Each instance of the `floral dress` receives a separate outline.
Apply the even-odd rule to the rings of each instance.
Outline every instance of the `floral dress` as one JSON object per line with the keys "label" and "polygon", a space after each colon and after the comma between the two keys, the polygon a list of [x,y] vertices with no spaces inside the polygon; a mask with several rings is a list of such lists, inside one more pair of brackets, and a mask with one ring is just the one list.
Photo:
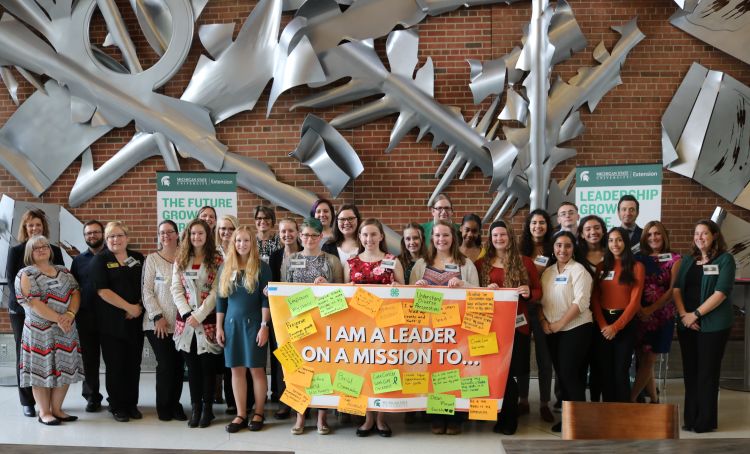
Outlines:
{"label": "floral dress", "polygon": [[[347,260],[350,270],[350,279],[353,284],[390,284],[394,282],[395,277],[393,269],[386,269],[381,266],[382,260],[371,262],[365,262],[358,255]],[[395,260],[395,256],[386,253],[384,260]]]}
{"label": "floral dress", "polygon": [[[646,320],[638,320],[636,341],[638,348],[645,352],[668,353],[671,345],[676,310],[673,301],[669,301],[661,308],[657,310]],[[671,271],[675,263],[681,259],[680,254],[672,253],[670,259],[661,261],[658,257],[652,256],[637,255],[636,259],[644,265],[646,272],[644,288],[641,303],[642,307],[650,306],[660,299],[663,294],[669,290],[671,282]]]}

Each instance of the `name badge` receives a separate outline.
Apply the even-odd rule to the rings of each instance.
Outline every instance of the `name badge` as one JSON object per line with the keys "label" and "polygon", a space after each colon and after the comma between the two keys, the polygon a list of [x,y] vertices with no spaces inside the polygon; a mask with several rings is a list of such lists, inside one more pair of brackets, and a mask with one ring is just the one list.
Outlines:
{"label": "name badge", "polygon": [[290,262],[290,269],[305,269],[306,267],[306,260],[304,259],[291,259]]}
{"label": "name badge", "polygon": [[263,262],[268,263],[269,263],[270,257],[269,255],[261,255],[260,258]]}
{"label": "name badge", "polygon": [[48,288],[57,288],[61,286],[61,283],[56,279],[52,280],[49,280],[47,283]]}
{"label": "name badge", "polygon": [[235,271],[233,271],[231,277],[231,281],[235,281],[237,278],[238,273],[235,269]]}
{"label": "name badge", "polygon": [[381,261],[381,263],[380,267],[384,269],[388,269],[391,270],[395,269],[396,264],[396,260],[394,259],[385,259]]}
{"label": "name badge", "polygon": [[197,279],[198,275],[198,271],[185,271],[184,273],[184,277],[189,280],[193,280]]}
{"label": "name badge", "polygon": [[564,285],[568,283],[568,276],[563,274],[555,276],[554,281],[555,284],[558,285]]}
{"label": "name badge", "polygon": [[640,243],[637,243],[631,247],[631,252],[634,254],[638,254],[640,251]]}
{"label": "name badge", "polygon": [[118,262],[108,262],[106,265],[108,269],[118,268],[120,266]]}
{"label": "name badge", "polygon": [[614,271],[610,271],[604,276],[603,280],[605,280],[610,281],[614,279],[615,273]]}
{"label": "name badge", "polygon": [[125,265],[131,268],[139,264],[140,262],[132,257],[129,256],[124,262]]}
{"label": "name badge", "polygon": [[154,279],[155,284],[159,285],[163,285],[165,282],[164,276],[156,275]]}
{"label": "name badge", "polygon": [[456,264],[445,264],[444,270],[448,272],[458,272],[460,271],[460,267]]}
{"label": "name badge", "polygon": [[715,264],[706,264],[708,265],[703,265],[703,271],[704,275],[719,275],[719,266]]}
{"label": "name badge", "polygon": [[515,320],[515,327],[517,328],[523,326],[527,324],[527,322],[526,318],[524,314],[518,314]]}
{"label": "name badge", "polygon": [[540,255],[535,258],[533,264],[545,267],[548,265],[549,261],[549,257],[541,255]]}
{"label": "name badge", "polygon": [[667,262],[672,260],[672,254],[670,253],[666,253],[662,254],[658,254],[658,261],[661,262]]}

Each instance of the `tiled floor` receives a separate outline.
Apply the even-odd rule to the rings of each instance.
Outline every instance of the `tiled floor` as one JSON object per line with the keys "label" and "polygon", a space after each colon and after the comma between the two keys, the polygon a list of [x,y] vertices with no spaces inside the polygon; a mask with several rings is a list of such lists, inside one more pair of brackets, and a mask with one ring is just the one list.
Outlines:
{"label": "tiled floor", "polygon": [[[219,417],[210,428],[202,429],[189,429],[184,422],[161,422],[157,420],[154,407],[154,374],[144,373],[141,379],[141,409],[145,416],[143,420],[117,424],[107,412],[91,414],[84,412],[84,401],[80,396],[80,384],[71,387],[65,407],[68,412],[79,416],[81,420],[56,427],[45,427],[33,419],[22,416],[16,389],[12,387],[0,387],[0,443],[54,445],[167,448],[218,450],[283,450],[301,453],[327,453],[354,452],[358,454],[392,452],[418,453],[423,452],[459,452],[470,447],[471,454],[503,452],[501,442],[505,437],[491,432],[492,424],[472,422],[465,424],[463,434],[458,436],[435,436],[429,433],[429,425],[425,422],[405,426],[402,415],[391,415],[388,419],[394,432],[393,438],[386,439],[375,436],[368,439],[357,439],[352,426],[343,427],[329,417],[334,432],[326,437],[315,434],[313,419],[308,421],[308,432],[300,436],[290,435],[291,420],[279,422],[272,420],[271,410],[266,411],[269,419],[266,429],[258,433],[245,431],[232,435],[225,432],[224,426],[231,418],[223,414],[224,405],[215,406]],[[720,410],[719,431],[708,434],[681,433],[681,438],[732,437],[750,438],[750,393],[722,390],[720,394]],[[542,421],[534,409],[536,381],[532,380],[532,413],[521,418],[518,432],[511,439],[555,439],[559,437],[549,430],[550,425]],[[668,380],[665,400],[670,403],[682,403],[682,380]],[[183,394],[183,404],[188,408],[187,388]],[[0,369],[3,375],[9,375],[8,369]]]}

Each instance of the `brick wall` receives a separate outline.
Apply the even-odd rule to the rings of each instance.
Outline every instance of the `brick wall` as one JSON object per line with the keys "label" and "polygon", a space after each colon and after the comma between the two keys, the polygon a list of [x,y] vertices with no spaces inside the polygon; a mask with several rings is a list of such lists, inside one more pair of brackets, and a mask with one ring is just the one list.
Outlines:
{"label": "brick wall", "polygon": [[[745,84],[750,84],[750,67],[671,26],[667,20],[677,7],[672,0],[579,0],[571,5],[588,42],[587,48],[553,70],[567,81],[579,67],[596,65],[590,53],[601,40],[610,50],[620,36],[608,28],[638,16],[638,25],[647,37],[631,52],[621,73],[623,83],[604,97],[594,113],[581,109],[587,132],[567,145],[578,150],[578,157],[560,165],[553,176],[562,179],[574,166],[657,162],[661,161],[661,116],[693,60],[715,70],[724,71]],[[408,220],[425,221],[430,215],[424,204],[438,180],[433,177],[445,149],[430,150],[430,137],[417,144],[414,131],[388,156],[384,153],[395,117],[391,117],[342,133],[361,156],[366,171],[341,194],[337,202],[354,202],[361,206],[365,217],[378,217],[397,230]],[[443,104],[461,106],[467,120],[490,103],[474,107],[468,86],[469,74],[466,58],[486,60],[502,56],[520,43],[522,29],[530,19],[530,2],[511,6],[499,5],[463,9],[424,21],[420,26],[420,67],[429,55],[435,63],[435,98]],[[281,181],[327,196],[326,190],[310,171],[286,155],[299,143],[299,129],[308,110],[288,111],[289,106],[311,92],[305,88],[292,89],[278,100],[269,119],[264,118],[269,91],[268,87],[253,112],[241,113],[217,126],[217,138],[229,146],[229,151],[262,159],[269,164]],[[154,250],[155,200],[155,171],[164,169],[162,159],[154,158],[144,161],[103,192],[72,212],[80,219],[124,220],[132,229],[131,243],[144,252]],[[671,231],[673,243],[680,251],[689,246],[694,220],[710,216],[717,204],[750,222],[750,212],[734,206],[698,184],[679,175],[665,171],[662,219]],[[486,192],[489,182],[476,169],[463,181],[454,182],[447,192],[451,195],[459,217],[472,211],[483,215],[492,199]],[[241,0],[211,0],[200,20],[200,24],[237,22],[235,33],[256,2]],[[111,157],[134,134],[133,126],[112,131],[92,147],[96,167]],[[39,200],[65,205],[80,165],[76,161]],[[183,69],[161,92],[178,98],[186,86],[201,52],[198,38]],[[0,191],[18,200],[34,199],[5,169],[0,169]],[[249,223],[253,206],[265,202],[241,188],[239,196],[240,219]],[[5,91],[0,94],[0,122],[4,122],[16,109]],[[314,112],[327,120],[348,109],[340,107]],[[92,36],[103,37],[102,19],[96,17],[91,26]],[[200,163],[182,158],[182,170],[201,170]],[[22,100],[30,95],[33,89],[22,81],[19,91]],[[0,332],[9,329],[4,313],[0,318]],[[513,220],[518,226],[526,213],[524,209]],[[138,49],[145,49],[144,41],[135,37]],[[382,54],[384,39],[375,42]],[[122,0],[122,12],[129,2]]]}

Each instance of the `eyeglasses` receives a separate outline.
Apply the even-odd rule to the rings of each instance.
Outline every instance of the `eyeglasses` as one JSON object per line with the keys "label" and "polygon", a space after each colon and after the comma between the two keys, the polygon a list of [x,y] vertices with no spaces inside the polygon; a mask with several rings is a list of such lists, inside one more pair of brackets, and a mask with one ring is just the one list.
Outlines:
{"label": "eyeglasses", "polygon": [[176,231],[172,230],[168,231],[163,231],[159,232],[159,236],[168,236],[176,233]]}
{"label": "eyeglasses", "polygon": [[338,222],[343,224],[346,223],[352,223],[358,218],[354,217],[345,217],[341,218],[337,218]]}
{"label": "eyeglasses", "polygon": [[299,235],[302,239],[316,239],[320,237],[322,235],[320,234],[310,234],[304,233]]}
{"label": "eyeglasses", "polygon": [[85,236],[99,236],[103,234],[103,232],[99,230],[97,231],[89,231],[84,233]]}
{"label": "eyeglasses", "polygon": [[116,239],[119,240],[124,238],[127,236],[124,234],[112,234],[114,235],[109,235],[107,238],[107,240],[112,240]]}
{"label": "eyeglasses", "polygon": [[437,207],[433,206],[432,209],[439,212],[443,212],[448,213],[453,211],[452,207]]}
{"label": "eyeglasses", "polygon": [[33,247],[33,251],[38,251],[50,249],[50,245],[46,244],[44,245],[42,245]]}

